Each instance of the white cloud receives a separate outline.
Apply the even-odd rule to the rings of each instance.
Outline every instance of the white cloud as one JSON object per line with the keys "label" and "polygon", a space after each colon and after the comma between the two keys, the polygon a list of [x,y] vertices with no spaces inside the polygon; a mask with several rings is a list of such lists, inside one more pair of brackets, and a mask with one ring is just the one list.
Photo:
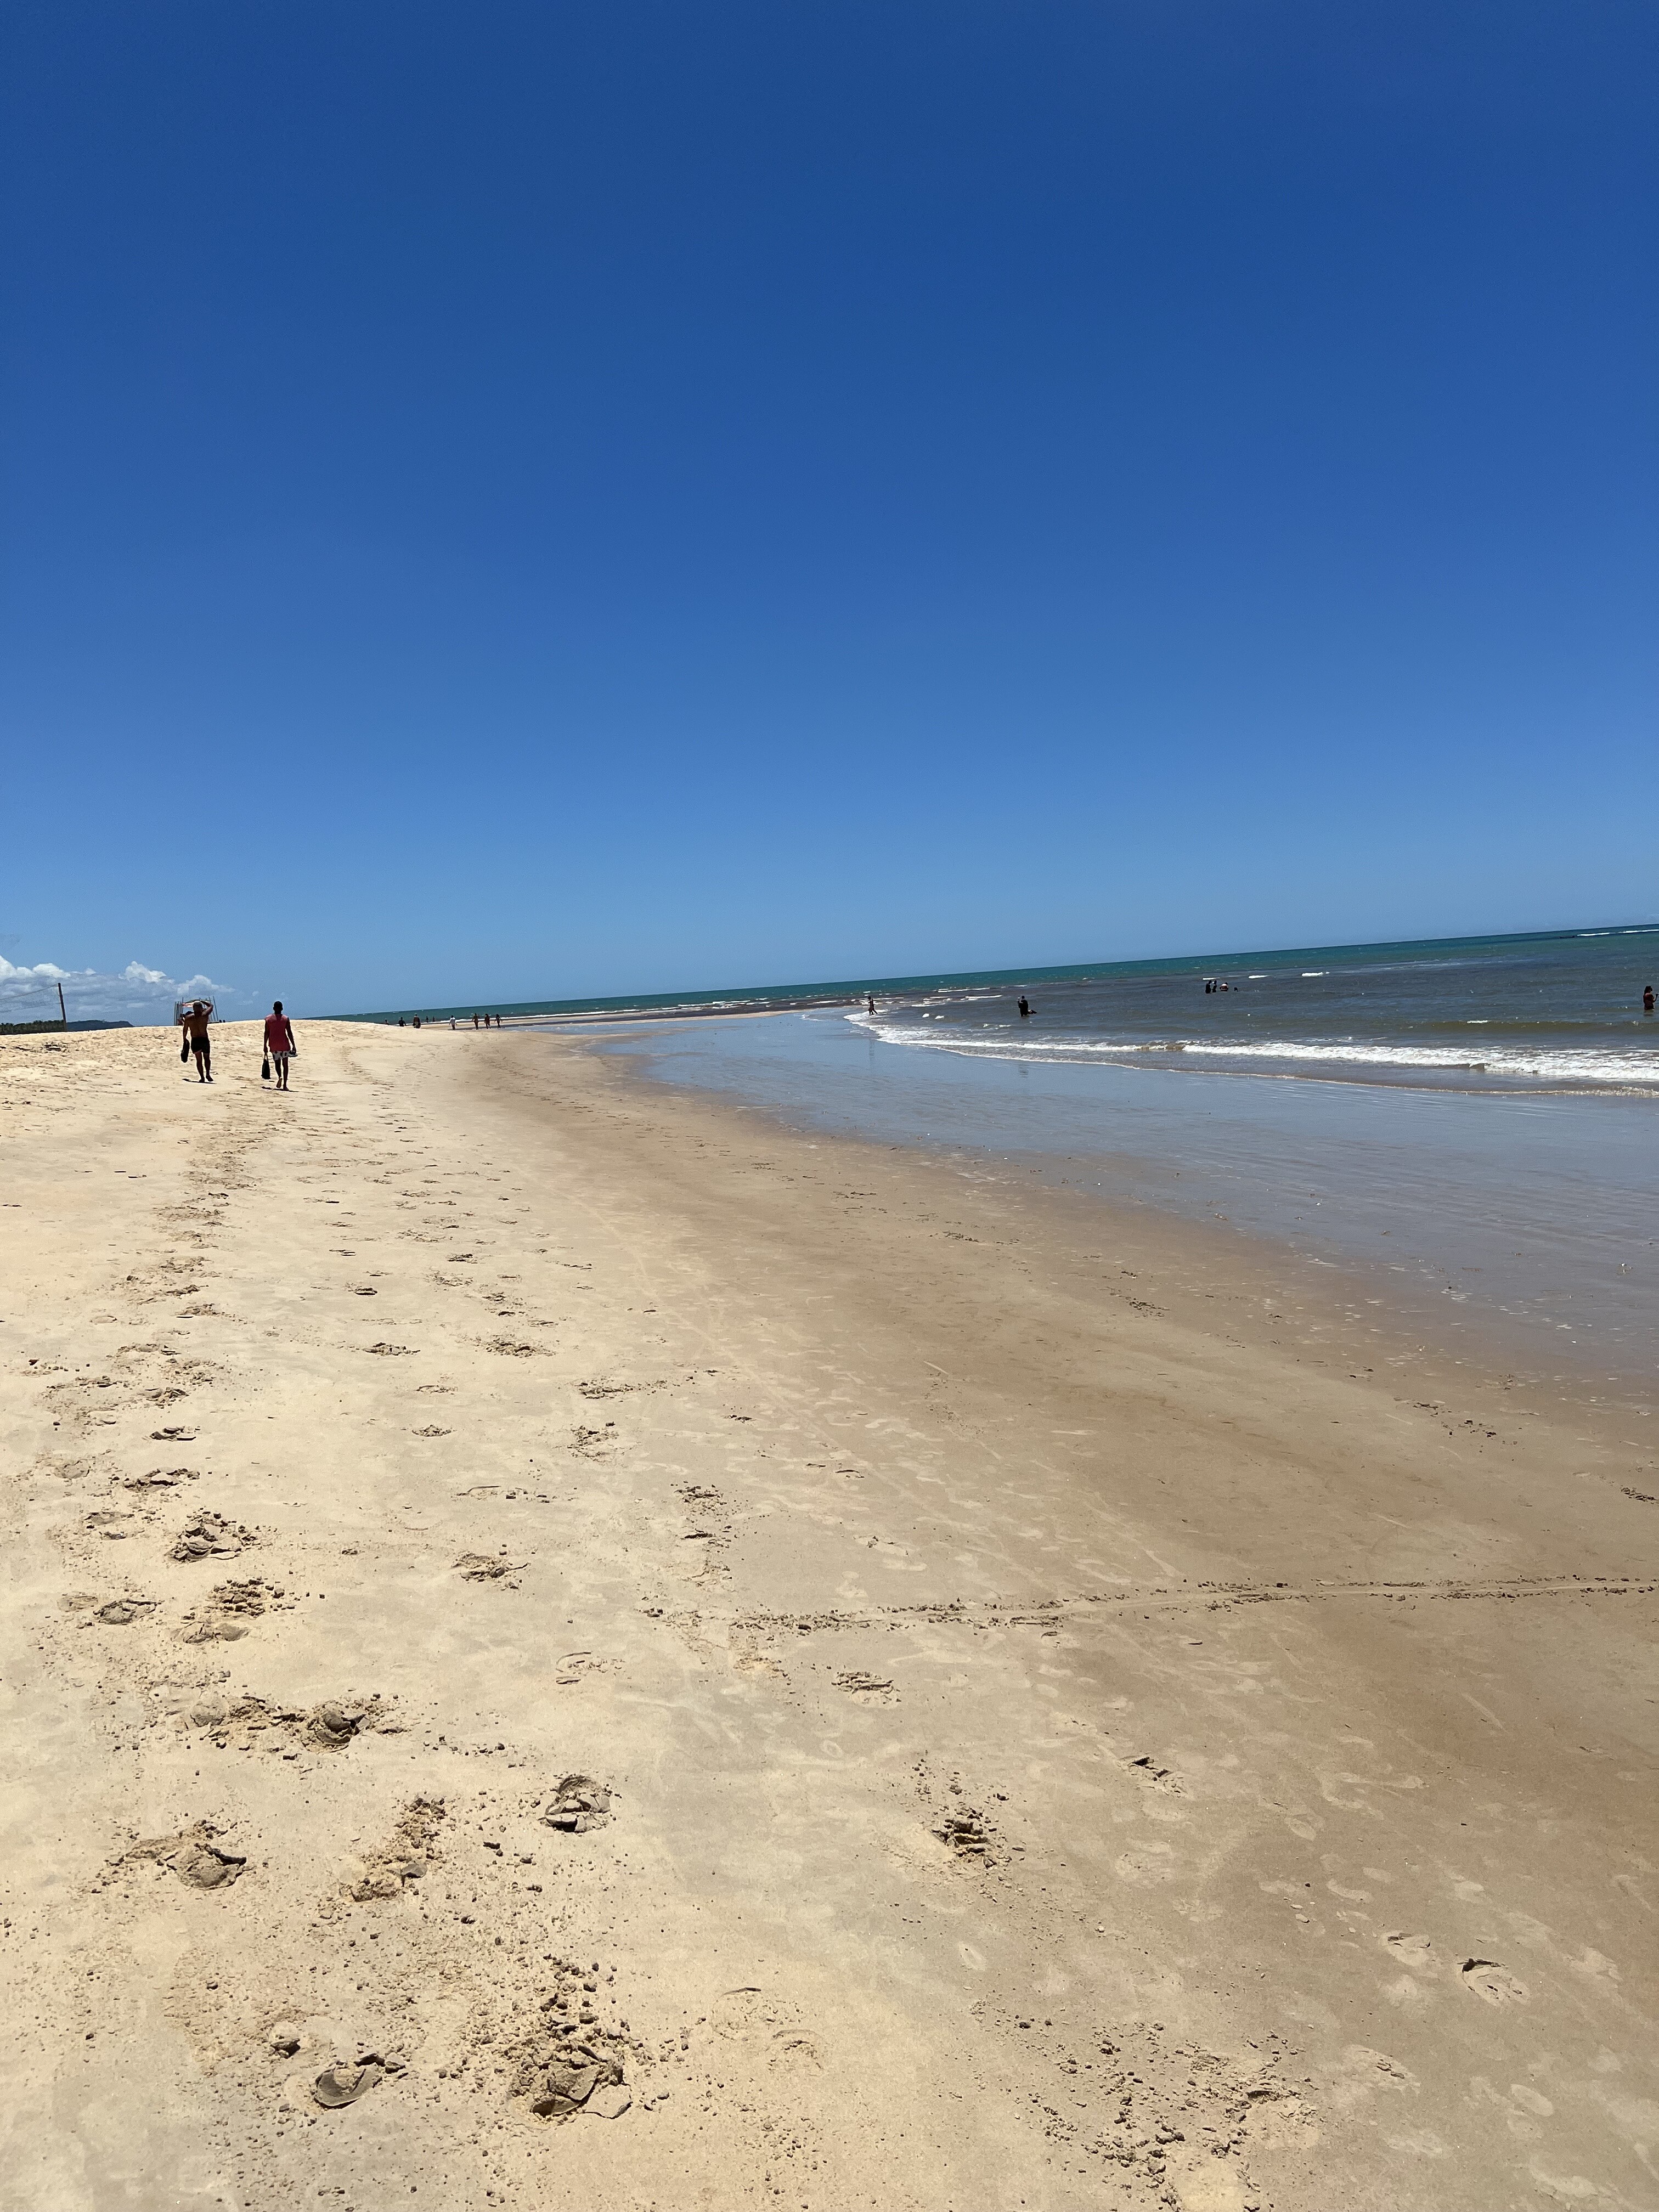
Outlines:
{"label": "white cloud", "polygon": [[175,999],[210,995],[223,1005],[237,994],[200,973],[180,981],[135,958],[118,975],[89,969],[71,971],[48,961],[18,967],[0,955],[0,1021],[21,1021],[57,1018],[59,985],[70,1019],[128,1020],[138,1025],[171,1023]]}
{"label": "white cloud", "polygon": [[16,979],[20,988],[33,988],[38,983],[45,984],[67,979],[71,972],[59,968],[50,963],[42,963],[33,967],[17,967],[0,956],[0,986]]}

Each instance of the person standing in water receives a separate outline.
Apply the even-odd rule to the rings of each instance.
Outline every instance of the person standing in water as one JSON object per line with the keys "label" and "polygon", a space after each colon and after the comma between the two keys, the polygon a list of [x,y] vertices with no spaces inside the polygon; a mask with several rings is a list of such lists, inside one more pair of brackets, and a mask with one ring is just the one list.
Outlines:
{"label": "person standing in water", "polygon": [[194,1054],[199,1082],[211,1082],[210,1025],[214,1010],[214,1001],[197,1000],[191,1003],[180,1018],[190,1050]]}
{"label": "person standing in water", "polygon": [[1018,1003],[1018,1012],[1022,1018],[1029,1018],[1031,1015],[1031,1009],[1025,996],[1022,994],[1019,998]]}
{"label": "person standing in water", "polygon": [[298,1052],[291,1023],[284,1014],[283,1001],[274,1001],[271,1014],[265,1018],[264,1027],[265,1050],[274,1066],[277,1090],[286,1091],[289,1088],[289,1056]]}
{"label": "person standing in water", "polygon": [[1656,994],[1654,987],[1650,984],[1644,988],[1643,994],[1643,1007],[1644,1013],[1652,1014],[1656,1008]]}

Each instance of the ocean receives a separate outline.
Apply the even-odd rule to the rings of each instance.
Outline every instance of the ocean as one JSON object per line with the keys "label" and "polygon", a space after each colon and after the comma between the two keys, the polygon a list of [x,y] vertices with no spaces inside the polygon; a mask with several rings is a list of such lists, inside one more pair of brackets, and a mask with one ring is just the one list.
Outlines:
{"label": "ocean", "polygon": [[[1659,1400],[1659,1017],[1642,1014],[1643,984],[1659,981],[1659,927],[1292,952],[873,985],[878,1009],[799,991],[785,1007],[754,992],[665,1005],[648,1021],[619,1019],[625,1009],[547,1024],[585,1031],[657,1080],[694,1086],[775,1115],[793,1127],[949,1152],[969,1172],[1032,1172],[1078,1194],[1164,1210],[1368,1279],[1376,1300],[1473,1356],[1510,1361],[1525,1375]],[[709,1021],[714,1006],[763,1018]]]}
{"label": "ocean", "polygon": [[858,1015],[888,1044],[1025,1060],[1173,1065],[1183,1069],[1484,1090],[1659,1090],[1659,1018],[1643,1013],[1643,986],[1659,982],[1659,926],[1536,936],[1306,950],[1033,976],[1024,987],[1032,1013],[1022,1018],[1010,988],[968,985],[880,999],[875,1015]]}
{"label": "ocean", "polygon": [[[615,1019],[836,1008],[896,1046],[1035,1062],[1089,1061],[1469,1089],[1659,1090],[1659,1018],[1643,1016],[1642,988],[1659,985],[1659,923],[1546,933],[1293,950],[951,975],[869,978],[489,1006],[510,1018]],[[420,1008],[425,1021],[470,1020],[473,1006]],[[1017,1012],[1022,992],[1034,1009],[1029,1020]],[[873,1018],[862,1007],[871,994],[878,1004]],[[396,1021],[397,1012],[362,1018]]]}

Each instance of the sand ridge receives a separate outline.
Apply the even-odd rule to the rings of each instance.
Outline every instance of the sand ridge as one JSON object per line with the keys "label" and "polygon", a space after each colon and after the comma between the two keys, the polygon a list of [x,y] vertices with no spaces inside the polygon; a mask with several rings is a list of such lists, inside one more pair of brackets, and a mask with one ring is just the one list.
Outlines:
{"label": "sand ridge", "polygon": [[9,1499],[3,1630],[7,2206],[530,2205],[1303,2208],[1652,2203],[1652,1450],[1638,1430],[1430,1358],[1166,1225],[1087,1212],[951,1164],[811,1139],[634,1080],[561,1039],[307,1024],[290,1094],[260,1085],[253,1030],[218,1032],[219,1084],[185,1083],[153,1032],[17,1042],[1,1052],[0,1431]]}

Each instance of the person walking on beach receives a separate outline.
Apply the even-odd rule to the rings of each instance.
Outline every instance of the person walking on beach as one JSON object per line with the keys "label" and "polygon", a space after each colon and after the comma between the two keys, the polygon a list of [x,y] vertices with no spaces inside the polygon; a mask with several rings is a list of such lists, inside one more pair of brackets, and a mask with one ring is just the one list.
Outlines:
{"label": "person walking on beach", "polygon": [[265,1018],[264,1028],[265,1050],[275,1068],[277,1090],[285,1091],[289,1088],[289,1077],[290,1056],[298,1053],[291,1023],[284,1014],[283,1001],[274,1002],[271,1014]]}
{"label": "person walking on beach", "polygon": [[199,1082],[211,1082],[210,1025],[214,1010],[214,1001],[196,1000],[180,1017],[189,1050],[194,1054]]}

